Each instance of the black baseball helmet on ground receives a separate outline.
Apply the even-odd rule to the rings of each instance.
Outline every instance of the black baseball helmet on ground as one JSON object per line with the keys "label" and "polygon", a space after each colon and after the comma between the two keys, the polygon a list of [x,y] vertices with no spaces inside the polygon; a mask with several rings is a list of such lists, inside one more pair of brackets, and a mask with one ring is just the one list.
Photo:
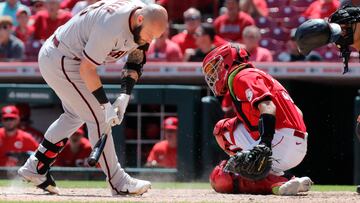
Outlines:
{"label": "black baseball helmet on ground", "polygon": [[300,53],[304,55],[308,55],[312,50],[323,46],[327,44],[336,42],[340,38],[341,34],[341,28],[339,24],[334,23],[330,23],[325,20],[321,19],[310,19],[299,26],[296,31],[295,36],[296,43]]}

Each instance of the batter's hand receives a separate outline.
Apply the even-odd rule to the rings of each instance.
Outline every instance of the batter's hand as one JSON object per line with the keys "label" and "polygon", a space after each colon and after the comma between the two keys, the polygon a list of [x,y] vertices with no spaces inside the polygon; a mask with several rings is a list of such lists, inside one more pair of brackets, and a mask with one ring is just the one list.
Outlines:
{"label": "batter's hand", "polygon": [[130,99],[130,95],[126,94],[120,94],[120,95],[115,101],[112,106],[113,106],[114,110],[115,108],[117,112],[117,116],[118,118],[120,123],[121,123],[124,117],[125,112]]}
{"label": "batter's hand", "polygon": [[105,122],[108,123],[112,128],[112,126],[119,125],[121,122],[118,117],[116,111],[113,106],[112,106],[110,102],[107,103],[102,105],[103,109],[105,112]]}

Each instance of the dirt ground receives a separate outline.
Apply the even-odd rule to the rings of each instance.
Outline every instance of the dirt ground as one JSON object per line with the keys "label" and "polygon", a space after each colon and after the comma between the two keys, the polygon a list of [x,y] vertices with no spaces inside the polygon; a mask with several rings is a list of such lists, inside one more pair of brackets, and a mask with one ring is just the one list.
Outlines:
{"label": "dirt ground", "polygon": [[0,201],[40,201],[49,202],[53,201],[70,202],[74,201],[85,202],[130,202],[200,202],[278,202],[335,202],[360,202],[360,196],[354,192],[310,192],[296,196],[252,195],[239,195],[219,194],[211,190],[199,189],[152,189],[147,193],[142,196],[134,197],[112,197],[108,189],[89,189],[81,188],[61,189],[61,195],[49,195],[38,189],[34,188],[4,187],[0,187]]}

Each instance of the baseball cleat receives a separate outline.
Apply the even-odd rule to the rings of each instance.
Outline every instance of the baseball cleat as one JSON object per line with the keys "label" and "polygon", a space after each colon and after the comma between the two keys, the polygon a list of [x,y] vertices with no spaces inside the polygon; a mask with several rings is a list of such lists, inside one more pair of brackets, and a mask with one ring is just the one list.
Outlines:
{"label": "baseball cleat", "polygon": [[300,184],[299,192],[306,192],[310,190],[312,185],[314,184],[312,180],[308,177],[302,177],[300,178],[296,178],[299,180]]}
{"label": "baseball cleat", "polygon": [[299,178],[294,178],[284,183],[284,184],[273,189],[274,194],[281,195],[295,195],[299,193],[300,192],[305,192],[309,191],[313,183],[309,177],[303,177]]}
{"label": "baseball cleat", "polygon": [[59,190],[53,178],[49,172],[48,172],[44,175],[38,174],[36,170],[37,159],[35,157],[31,156],[27,161],[18,171],[19,176],[26,182],[30,182],[37,187],[52,194],[59,194]]}
{"label": "baseball cleat", "polygon": [[128,181],[119,191],[119,193],[116,193],[113,189],[112,191],[113,195],[141,195],[147,192],[151,187],[151,183],[148,181],[137,179],[130,177],[129,177]]}

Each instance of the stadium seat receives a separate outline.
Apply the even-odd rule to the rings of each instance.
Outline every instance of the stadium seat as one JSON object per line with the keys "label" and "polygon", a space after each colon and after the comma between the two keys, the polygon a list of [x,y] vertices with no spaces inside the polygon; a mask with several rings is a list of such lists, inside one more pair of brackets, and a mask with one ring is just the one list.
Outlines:
{"label": "stadium seat", "polygon": [[269,10],[269,16],[273,18],[280,18],[296,16],[300,15],[300,12],[297,11],[295,7],[291,6],[283,6],[285,7],[271,8]]}
{"label": "stadium seat", "polygon": [[298,17],[298,16],[294,17],[288,17],[284,18],[283,22],[283,26],[289,29],[296,28],[301,24],[306,21],[306,18],[302,16]]}
{"label": "stadium seat", "polygon": [[306,8],[315,0],[291,0],[290,3],[290,5],[297,7]]}
{"label": "stadium seat", "polygon": [[273,20],[272,22],[272,19],[265,17],[259,17],[255,19],[257,27],[262,28],[267,28],[276,26],[276,24]]}
{"label": "stadium seat", "polygon": [[282,41],[278,41],[274,39],[264,38],[260,40],[259,44],[260,46],[268,49],[272,51],[273,53],[281,51],[284,49],[284,43]]}
{"label": "stadium seat", "polygon": [[42,45],[42,43],[40,41],[36,40],[29,40],[25,45],[25,61],[37,61],[38,55],[39,52]]}
{"label": "stadium seat", "polygon": [[276,40],[285,42],[289,40],[290,39],[290,35],[289,30],[286,29],[281,27],[272,27],[274,28],[270,28],[269,31],[263,33],[261,37],[274,39]]}
{"label": "stadium seat", "polygon": [[268,0],[266,1],[267,3],[268,8],[278,7],[282,7],[287,5],[288,3],[288,1],[286,0]]}

